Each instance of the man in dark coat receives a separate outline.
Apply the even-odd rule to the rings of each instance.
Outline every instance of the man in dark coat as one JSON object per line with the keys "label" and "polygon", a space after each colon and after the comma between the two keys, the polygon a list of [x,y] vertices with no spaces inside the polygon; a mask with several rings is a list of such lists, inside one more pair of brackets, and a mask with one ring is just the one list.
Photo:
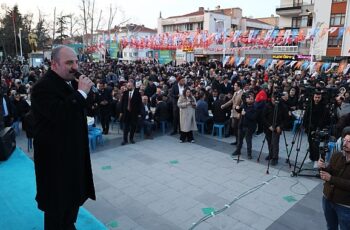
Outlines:
{"label": "man in dark coat", "polygon": [[134,144],[135,143],[134,138],[134,134],[136,130],[138,119],[141,115],[142,100],[139,92],[136,88],[135,90],[134,80],[130,79],[127,84],[127,86],[128,90],[124,91],[122,96],[121,103],[121,112],[120,116],[124,126],[123,129],[123,142],[120,144],[124,145],[128,143],[128,136],[129,134],[129,139],[132,144]]}
{"label": "man in dark coat", "polygon": [[10,127],[12,124],[14,117],[14,106],[9,97],[4,93],[2,93],[0,97],[0,98],[2,101],[2,118],[5,127]]}
{"label": "man in dark coat", "polygon": [[177,104],[180,95],[181,96],[182,95],[185,87],[186,81],[184,77],[180,75],[177,77],[178,82],[173,85],[170,92],[170,96],[172,101],[173,107],[173,132],[170,134],[173,135],[177,134],[177,133],[179,129],[179,124],[180,117],[179,112],[179,108]]}
{"label": "man in dark coat", "polygon": [[103,134],[108,134],[109,130],[110,121],[111,113],[112,107],[111,109],[112,97],[112,92],[106,86],[106,82],[103,82],[99,84],[98,94],[97,92],[96,97],[96,101],[99,107],[99,111],[100,119],[103,131]]}
{"label": "man in dark coat", "polygon": [[80,76],[78,82],[75,80],[74,73],[78,68],[78,61],[74,50],[66,46],[58,46],[52,50],[52,64],[46,75],[37,82],[32,91],[32,110],[35,118],[34,139],[34,156],[37,190],[36,201],[37,199],[39,209],[45,212],[44,219],[45,230],[76,229],[74,225],[76,221],[79,208],[88,198],[96,200],[95,196],[88,141],[88,133],[86,115],[86,98],[93,84],[90,79],[84,75]]}
{"label": "man in dark coat", "polygon": [[225,137],[228,137],[229,127],[230,123],[227,109],[222,109],[221,107],[224,103],[225,105],[225,96],[224,94],[220,94],[217,100],[213,102],[212,110],[213,118],[213,123],[216,124],[224,124],[225,126],[225,134],[224,132]]}
{"label": "man in dark coat", "polygon": [[320,91],[316,91],[313,95],[312,100],[308,105],[305,112],[303,119],[303,124],[306,130],[308,136],[309,148],[309,156],[310,160],[314,162],[314,168],[317,168],[317,162],[320,156],[319,146],[320,142],[315,137],[315,130],[320,130],[321,131],[329,125],[330,113],[329,109],[326,106],[322,99],[322,95]]}
{"label": "man in dark coat", "polygon": [[168,121],[169,119],[169,111],[168,106],[164,100],[162,95],[159,95],[157,98],[156,102],[157,102],[156,108],[155,110],[154,119],[158,124],[162,121]]}
{"label": "man in dark coat", "polygon": [[[271,165],[277,165],[279,156],[279,144],[280,136],[283,131],[286,122],[288,118],[288,113],[282,105],[281,107],[279,100],[277,100],[277,96],[274,94],[271,98],[271,102],[269,102],[265,105],[262,118],[264,130],[266,138],[268,144],[269,154],[265,159],[267,160],[271,160]],[[258,112],[257,116],[260,114]]]}

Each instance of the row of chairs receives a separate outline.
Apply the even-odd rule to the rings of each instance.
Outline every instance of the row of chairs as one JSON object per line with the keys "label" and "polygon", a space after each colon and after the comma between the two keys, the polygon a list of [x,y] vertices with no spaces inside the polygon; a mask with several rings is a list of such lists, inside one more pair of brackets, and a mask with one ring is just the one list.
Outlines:
{"label": "row of chairs", "polygon": [[[225,133],[225,125],[223,124],[218,123],[214,123],[213,126],[211,135],[214,136],[215,136],[215,132],[217,134],[219,138],[222,138],[224,133]],[[202,134],[204,134],[204,132],[206,124],[203,122],[196,122],[197,124],[198,131]]]}

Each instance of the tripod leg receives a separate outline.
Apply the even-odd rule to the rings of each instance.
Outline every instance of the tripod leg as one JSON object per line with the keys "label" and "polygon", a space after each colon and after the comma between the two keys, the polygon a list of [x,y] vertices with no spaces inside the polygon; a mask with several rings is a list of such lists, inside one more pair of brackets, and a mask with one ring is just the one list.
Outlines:
{"label": "tripod leg", "polygon": [[306,159],[310,152],[309,153],[309,149],[308,149],[304,157],[303,161],[302,161],[298,171],[297,174],[299,174],[302,170],[303,165],[304,165]]}
{"label": "tripod leg", "polygon": [[265,136],[260,150],[259,155],[257,159],[257,163],[258,161],[259,163],[260,159],[262,152],[266,139],[266,134]]}
{"label": "tripod leg", "polygon": [[291,166],[289,158],[288,144],[286,138],[285,132],[283,129],[283,133],[285,144],[287,157],[286,162],[287,163],[289,164],[289,168],[291,168]]}
{"label": "tripod leg", "polygon": [[[297,145],[296,150],[297,150],[295,159],[294,166],[292,173],[292,176],[297,176],[296,170],[297,166],[298,156],[299,156],[300,148],[302,141],[302,129],[300,129],[299,134],[297,140]],[[307,153],[306,154],[307,156]]]}
{"label": "tripod leg", "polygon": [[291,148],[290,149],[288,153],[287,151],[287,156],[286,163],[289,163],[290,166],[290,158],[294,145],[296,142],[296,141],[300,134],[301,130],[301,126],[299,126],[297,130],[294,134],[293,136]]}

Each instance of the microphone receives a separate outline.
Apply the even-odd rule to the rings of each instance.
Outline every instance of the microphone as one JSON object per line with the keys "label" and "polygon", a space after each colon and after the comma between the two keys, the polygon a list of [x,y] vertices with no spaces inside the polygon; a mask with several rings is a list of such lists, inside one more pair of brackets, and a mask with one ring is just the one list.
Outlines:
{"label": "microphone", "polygon": [[[84,74],[78,71],[76,71],[75,70],[74,75],[76,78],[76,79],[80,79],[78,78],[82,75],[84,75]],[[91,90],[95,93],[99,92],[98,91],[98,89],[93,85],[91,88]]]}

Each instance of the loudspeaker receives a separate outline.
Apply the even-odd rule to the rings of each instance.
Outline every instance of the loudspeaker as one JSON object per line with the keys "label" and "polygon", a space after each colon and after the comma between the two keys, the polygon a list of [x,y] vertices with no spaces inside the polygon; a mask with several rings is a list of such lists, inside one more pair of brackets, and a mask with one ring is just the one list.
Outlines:
{"label": "loudspeaker", "polygon": [[16,137],[14,129],[10,127],[6,127],[0,131],[0,161],[3,161],[8,159],[16,148],[16,141],[15,137]]}

